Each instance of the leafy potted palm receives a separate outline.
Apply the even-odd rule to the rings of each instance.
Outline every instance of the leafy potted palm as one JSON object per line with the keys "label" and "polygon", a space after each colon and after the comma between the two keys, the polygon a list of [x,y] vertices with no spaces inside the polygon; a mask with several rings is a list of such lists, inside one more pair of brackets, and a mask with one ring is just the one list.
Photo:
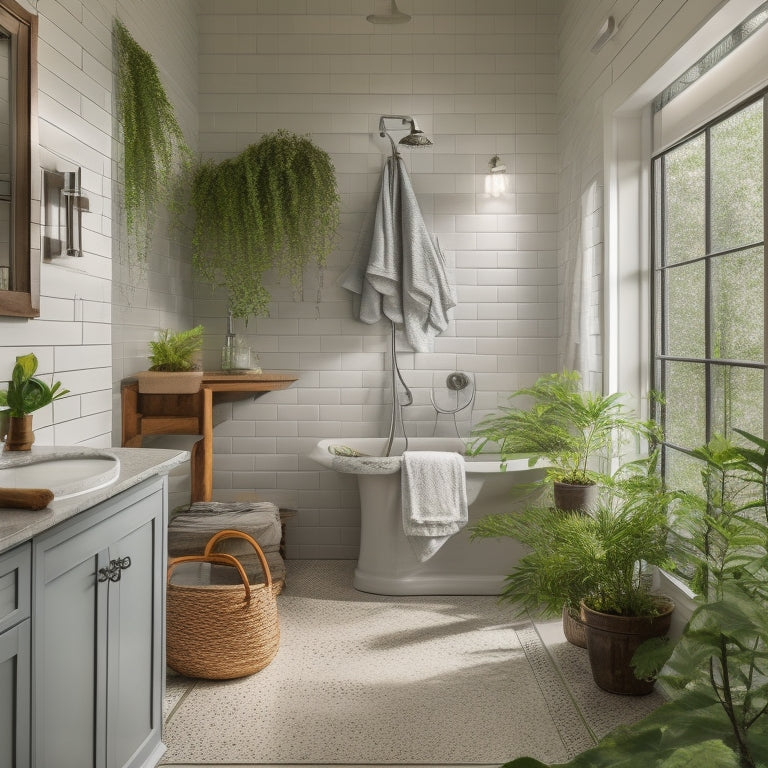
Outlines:
{"label": "leafy potted palm", "polygon": [[[660,673],[670,700],[638,722],[610,734],[597,745],[560,768],[614,768],[618,766],[642,766],[646,768],[670,768],[674,766],[705,766],[713,768],[757,768],[764,765],[768,749],[768,685],[765,674],[768,638],[768,440],[735,429],[743,440],[740,445],[718,436],[708,444],[689,453],[701,462],[702,487],[698,493],[681,493],[674,509],[671,536],[672,549],[690,575],[697,605],[677,643],[645,644],[635,655],[634,664],[640,676]],[[507,763],[503,768],[543,768],[544,764],[528,756]]]}
{"label": "leafy potted palm", "polygon": [[203,372],[195,360],[196,354],[202,349],[204,326],[199,325],[193,328],[176,332],[166,329],[161,330],[155,339],[149,342],[151,353],[149,357],[151,365],[148,371],[142,371],[137,374],[139,390],[142,394],[153,393],[157,394],[166,393],[189,394],[198,392],[202,380]]}
{"label": "leafy potted palm", "polygon": [[[666,547],[667,524],[666,503],[670,498],[656,473],[654,456],[624,465],[610,482],[589,514],[550,507],[529,507],[524,510],[484,517],[472,527],[472,538],[510,536],[527,545],[530,550],[507,577],[500,598],[514,604],[518,611],[555,615],[563,611],[565,632],[570,641],[588,648],[595,682],[602,688],[617,693],[643,694],[652,691],[653,681],[636,679],[630,666],[633,653],[646,637],[667,632],[673,607],[669,601],[651,593],[648,566],[671,566]],[[579,614],[583,628],[571,627],[566,619]]]}
{"label": "leafy potted palm", "polygon": [[32,413],[70,392],[61,388],[61,382],[55,382],[51,387],[34,375],[37,371],[38,361],[33,352],[16,358],[8,389],[0,392],[0,409],[6,410],[8,418],[7,434],[4,451],[16,450],[23,451],[30,450],[34,440],[32,425]]}
{"label": "leafy potted palm", "polygon": [[578,372],[564,371],[540,377],[532,386],[514,392],[509,399],[528,398],[528,407],[507,406],[481,421],[473,433],[474,440],[470,447],[471,453],[480,453],[489,443],[498,445],[503,462],[515,456],[528,455],[532,466],[542,459],[548,468],[544,483],[552,483],[555,507],[566,510],[585,510],[597,499],[597,483],[608,481],[604,469],[610,460],[619,456],[630,439],[642,438],[653,442],[658,430],[654,422],[636,418],[625,406],[621,393],[605,395],[583,391]]}

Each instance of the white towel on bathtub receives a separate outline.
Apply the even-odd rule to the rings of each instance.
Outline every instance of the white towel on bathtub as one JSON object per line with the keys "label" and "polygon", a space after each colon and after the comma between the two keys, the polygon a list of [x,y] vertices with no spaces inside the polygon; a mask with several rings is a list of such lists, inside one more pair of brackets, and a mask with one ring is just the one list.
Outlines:
{"label": "white towel on bathtub", "polygon": [[403,524],[404,532],[420,561],[424,562],[434,555],[448,539],[467,524],[468,514],[464,460],[458,453],[430,451],[405,451],[402,456],[401,481]]}

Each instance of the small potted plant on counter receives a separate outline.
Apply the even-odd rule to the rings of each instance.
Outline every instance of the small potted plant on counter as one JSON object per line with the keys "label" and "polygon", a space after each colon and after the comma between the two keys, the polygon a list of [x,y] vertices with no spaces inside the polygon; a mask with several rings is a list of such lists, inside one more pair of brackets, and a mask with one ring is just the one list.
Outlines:
{"label": "small potted plant on counter", "polygon": [[32,413],[70,392],[61,388],[61,382],[56,382],[50,387],[43,381],[35,376],[39,362],[33,352],[29,354],[17,357],[7,390],[0,391],[0,408],[6,411],[8,419],[7,434],[4,450],[30,450],[34,440],[32,425]]}
{"label": "small potted plant on counter", "polygon": [[202,380],[203,372],[195,360],[196,354],[202,349],[204,326],[199,325],[194,328],[177,332],[166,329],[161,330],[155,339],[149,342],[151,353],[149,357],[151,365],[148,371],[139,372],[137,376],[140,393],[169,394],[191,394],[198,391]]}
{"label": "small potted plant on counter", "polygon": [[529,455],[531,466],[542,459],[547,467],[546,483],[552,483],[555,507],[566,510],[586,510],[597,498],[597,485],[608,480],[604,470],[610,460],[619,457],[630,438],[641,438],[654,442],[657,430],[654,422],[637,418],[627,410],[621,393],[605,395],[583,391],[578,373],[569,371],[541,376],[532,386],[513,393],[509,399],[528,398],[531,404],[527,408],[505,407],[481,421],[472,434],[475,439],[470,447],[471,453],[480,453],[489,443],[498,445],[502,461],[521,455]]}

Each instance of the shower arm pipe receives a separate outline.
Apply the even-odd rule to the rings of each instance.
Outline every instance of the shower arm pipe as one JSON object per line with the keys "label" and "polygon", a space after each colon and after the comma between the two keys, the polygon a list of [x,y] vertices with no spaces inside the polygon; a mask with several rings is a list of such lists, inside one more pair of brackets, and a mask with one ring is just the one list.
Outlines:
{"label": "shower arm pipe", "polygon": [[[381,137],[385,136],[387,132],[385,124],[385,120],[401,120],[401,126],[410,126],[409,130],[415,126],[415,121],[413,117],[408,115],[381,115],[379,122],[379,132]],[[400,128],[401,130],[405,130],[404,128]]]}
{"label": "shower arm pipe", "polygon": [[396,340],[396,327],[394,321],[391,321],[391,339],[392,373],[391,379],[392,389],[392,408],[388,439],[384,455],[386,457],[390,456],[395,434],[396,422],[399,416],[400,425],[405,442],[405,450],[408,450],[408,439],[405,429],[402,416],[402,406],[400,403],[397,390],[397,379],[405,389],[406,401],[405,405],[411,405],[413,401],[413,396],[411,391],[404,380],[399,368],[397,361]]}

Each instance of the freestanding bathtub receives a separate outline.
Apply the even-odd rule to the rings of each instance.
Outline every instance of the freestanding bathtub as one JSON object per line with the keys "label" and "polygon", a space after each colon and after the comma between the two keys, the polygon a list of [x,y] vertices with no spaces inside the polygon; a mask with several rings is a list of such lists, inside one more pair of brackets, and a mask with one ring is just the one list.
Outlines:
{"label": "freestanding bathtub", "polygon": [[[469,521],[467,526],[448,540],[429,560],[420,563],[403,532],[400,482],[400,456],[381,457],[386,441],[383,437],[321,440],[310,453],[310,457],[323,466],[336,471],[357,476],[361,508],[361,536],[359,557],[352,584],[361,591],[385,595],[436,595],[499,594],[504,580],[523,553],[522,545],[511,539],[478,539],[470,541],[468,528],[483,516],[510,510],[523,502],[513,496],[513,486],[532,482],[542,477],[543,469],[530,468],[527,459],[508,461],[506,471],[501,471],[499,456],[466,457],[467,500],[469,505]],[[447,438],[409,438],[408,450],[465,452],[463,441]],[[359,458],[333,455],[328,448],[341,445],[366,455]],[[404,440],[398,440],[395,445],[402,446]]]}

